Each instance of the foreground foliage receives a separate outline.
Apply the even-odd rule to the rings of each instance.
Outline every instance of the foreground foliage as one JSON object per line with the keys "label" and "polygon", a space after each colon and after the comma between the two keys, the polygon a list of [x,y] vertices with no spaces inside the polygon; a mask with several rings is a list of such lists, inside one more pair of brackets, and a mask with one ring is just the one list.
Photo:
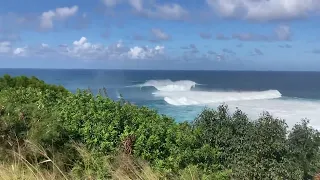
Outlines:
{"label": "foreground foliage", "polygon": [[[116,102],[108,98],[104,90],[97,95],[81,90],[74,94],[59,86],[49,85],[36,78],[18,77],[13,78],[7,75],[0,79],[0,160],[5,168],[14,162],[17,153],[27,167],[19,165],[15,169],[34,167],[41,169],[41,173],[31,173],[33,177],[40,176],[42,172],[51,177],[65,179],[120,179],[138,179],[310,179],[320,171],[320,159],[319,155],[320,137],[319,132],[308,125],[308,120],[303,120],[289,131],[284,120],[273,118],[269,113],[263,113],[258,120],[252,121],[242,111],[238,110],[231,115],[226,105],[220,106],[217,110],[206,109],[191,123],[176,123],[172,118],[160,115],[156,112],[145,107],[138,107],[122,100]],[[134,170],[130,171],[123,165],[130,165]],[[38,145],[30,147],[29,141]],[[35,151],[36,147],[45,147],[40,150]],[[125,154],[125,159],[118,158]]]}

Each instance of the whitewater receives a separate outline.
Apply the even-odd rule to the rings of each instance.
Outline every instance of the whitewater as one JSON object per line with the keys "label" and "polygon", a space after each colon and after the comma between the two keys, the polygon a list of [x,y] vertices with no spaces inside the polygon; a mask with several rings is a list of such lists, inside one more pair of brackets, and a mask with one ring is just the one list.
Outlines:
{"label": "whitewater", "polygon": [[320,129],[320,122],[316,121],[319,116],[320,108],[320,101],[316,101],[303,99],[284,97],[282,95],[278,90],[254,91],[241,91],[201,90],[201,88],[196,89],[194,88],[200,84],[190,80],[181,80],[177,81],[167,80],[149,80],[142,84],[137,85],[141,88],[146,87],[153,87],[157,90],[151,94],[162,99],[169,105],[176,107],[193,107],[199,114],[204,107],[215,108],[222,104],[227,104],[229,108],[230,112],[234,111],[238,108],[247,113],[249,117],[256,119],[264,112],[267,111],[277,118],[286,119],[289,126],[292,126],[303,119],[306,118],[310,119],[310,124],[315,127]]}

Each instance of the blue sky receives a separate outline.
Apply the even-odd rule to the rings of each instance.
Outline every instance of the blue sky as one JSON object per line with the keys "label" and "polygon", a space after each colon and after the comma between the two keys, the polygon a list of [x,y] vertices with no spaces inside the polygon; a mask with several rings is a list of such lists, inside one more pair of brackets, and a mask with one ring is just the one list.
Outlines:
{"label": "blue sky", "polygon": [[236,70],[305,70],[316,71],[320,70],[320,28],[319,23],[320,1],[310,0],[199,0],[94,0],[59,0],[51,1],[35,0],[31,1],[11,0],[2,0],[0,8],[0,68],[92,68],[115,69],[173,69]]}

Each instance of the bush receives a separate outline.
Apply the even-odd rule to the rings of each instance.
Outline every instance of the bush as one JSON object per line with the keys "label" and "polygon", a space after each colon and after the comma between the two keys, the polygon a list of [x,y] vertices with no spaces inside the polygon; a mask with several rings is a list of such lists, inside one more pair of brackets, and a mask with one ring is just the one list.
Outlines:
{"label": "bush", "polygon": [[[105,92],[94,95],[89,91],[80,90],[74,94],[59,86],[49,85],[34,77],[12,77],[5,75],[0,81],[0,161],[7,162],[14,160],[8,151],[18,151],[31,164],[41,164],[40,168],[50,169],[58,165],[63,172],[77,179],[84,175],[99,179],[117,178],[118,173],[126,174],[125,178],[137,179],[143,175],[139,169],[145,169],[139,165],[136,173],[130,174],[119,161],[115,161],[120,154],[125,154],[130,160],[123,163],[132,163],[138,159],[147,162],[158,175],[152,175],[153,178],[186,179],[193,177],[192,179],[309,179],[319,172],[320,165],[319,160],[320,132],[308,126],[309,122],[305,120],[298,124],[290,131],[284,120],[274,118],[269,114],[264,112],[258,120],[251,120],[240,110],[230,114],[226,105],[220,106],[217,110],[211,109],[205,109],[193,122],[176,123],[172,118],[162,115],[145,107],[138,107],[122,100],[114,101],[107,97]],[[41,162],[45,161],[43,154],[34,153],[26,144],[29,140],[45,148],[46,158],[53,158],[57,160],[56,165]],[[82,144],[81,149],[74,144]]]}

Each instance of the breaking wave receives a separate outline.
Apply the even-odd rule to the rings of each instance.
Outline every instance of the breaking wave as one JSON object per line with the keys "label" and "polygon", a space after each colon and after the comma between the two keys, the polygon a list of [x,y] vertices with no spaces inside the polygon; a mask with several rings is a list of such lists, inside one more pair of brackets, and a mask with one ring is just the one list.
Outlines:
{"label": "breaking wave", "polygon": [[251,92],[219,92],[197,91],[190,91],[170,92],[160,91],[153,93],[154,95],[159,97],[163,97],[165,101],[169,104],[177,106],[186,105],[205,105],[215,103],[220,103],[234,101],[260,100],[267,99],[274,99],[279,98],[282,96],[280,92],[276,90],[267,90],[269,91]]}
{"label": "breaking wave", "polygon": [[161,80],[151,80],[136,86],[137,87],[148,87],[152,86],[158,90],[153,92],[153,96],[163,99],[165,102],[176,107],[166,107],[167,111],[175,117],[180,117],[180,121],[188,120],[192,120],[197,114],[201,112],[204,106],[215,108],[224,103],[228,105],[230,112],[234,112],[238,108],[247,113],[249,117],[254,119],[258,118],[263,111],[267,111],[276,117],[286,119],[290,128],[296,123],[300,122],[301,119],[306,118],[312,119],[309,124],[320,130],[320,123],[318,120],[320,109],[320,101],[315,101],[306,99],[302,99],[290,97],[286,97],[282,98],[282,94],[277,90],[255,91],[225,91],[203,90],[200,88],[195,89],[194,87],[199,85],[198,83],[188,80],[181,81]]}
{"label": "breaking wave", "polygon": [[137,86],[142,87],[153,87],[160,91],[166,91],[170,92],[179,91],[188,91],[195,87],[198,84],[194,82],[189,80],[174,81],[168,80],[150,80],[146,82]]}
{"label": "breaking wave", "polygon": [[169,104],[177,106],[186,105],[205,105],[215,103],[219,103],[233,101],[253,100],[272,99],[279,98],[282,96],[280,92],[276,90],[261,91],[251,92],[230,92],[208,91],[201,91],[197,90],[197,91],[193,90],[194,87],[199,84],[193,81],[189,80],[171,81],[173,80],[150,80],[137,86],[142,87],[153,87],[159,90],[153,93],[155,97],[161,97]]}

